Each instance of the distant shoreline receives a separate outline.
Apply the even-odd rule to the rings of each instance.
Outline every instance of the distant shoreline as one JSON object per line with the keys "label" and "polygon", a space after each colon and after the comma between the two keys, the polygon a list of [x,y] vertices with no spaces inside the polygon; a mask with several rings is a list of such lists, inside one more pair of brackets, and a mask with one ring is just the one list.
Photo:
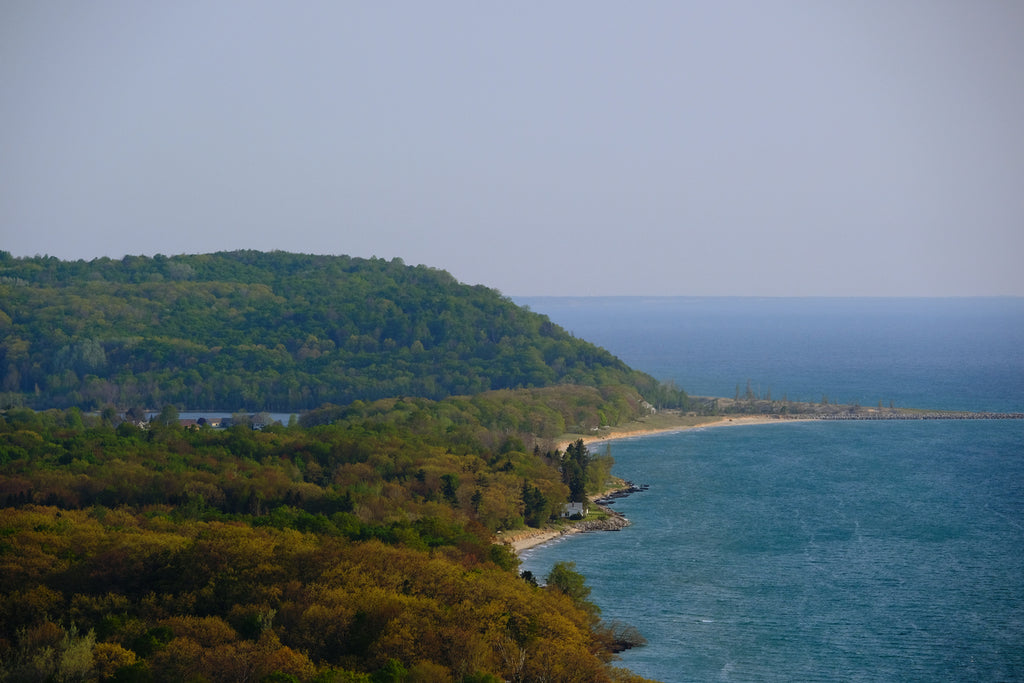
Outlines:
{"label": "distant shoreline", "polygon": [[963,411],[904,409],[876,410],[855,409],[842,411],[813,413],[809,412],[784,414],[722,415],[710,417],[676,417],[678,424],[671,424],[672,416],[668,417],[665,423],[654,426],[639,421],[611,428],[594,435],[582,435],[572,438],[565,435],[559,439],[557,448],[562,451],[572,442],[582,438],[585,445],[589,445],[628,438],[710,427],[789,423],[804,421],[905,421],[928,420],[1015,420],[1024,419],[1024,413],[1019,412]]}
{"label": "distant shoreline", "polygon": [[[585,445],[590,445],[635,437],[642,437],[660,434],[680,432],[699,428],[769,424],[818,419],[814,417],[797,417],[784,420],[771,415],[755,415],[753,416],[719,416],[699,418],[690,418],[680,417],[677,424],[668,424],[668,420],[659,421],[656,426],[636,422],[603,431],[598,435],[569,438],[563,437],[557,444],[558,450],[563,450],[578,439],[582,439]],[[508,544],[518,554],[528,549],[550,542],[563,536],[591,531],[584,523],[569,523],[563,528],[523,529],[500,533],[495,541]]]}
{"label": "distant shoreline", "polygon": [[[773,414],[691,417],[667,415],[656,421],[646,422],[632,422],[625,425],[605,429],[594,435],[562,436],[557,443],[556,448],[563,451],[572,443],[581,439],[588,446],[630,438],[682,432],[694,429],[772,424],[791,424],[797,422],[836,421],[866,421],[951,420],[985,420],[1024,419],[1024,413],[999,413],[983,412],[903,410],[872,412],[779,415]],[[563,536],[592,530],[571,523],[561,528],[520,529],[499,534],[495,541],[508,544],[517,554],[534,547],[548,543]]]}
{"label": "distant shoreline", "polygon": [[821,417],[811,415],[807,416],[800,415],[783,418],[771,415],[742,415],[730,416],[724,415],[699,418],[678,417],[678,423],[672,424],[670,420],[654,425],[650,425],[640,422],[633,422],[592,435],[581,435],[575,438],[562,437],[557,444],[558,450],[563,450],[572,443],[581,438],[586,446],[629,438],[685,431],[699,428],[769,424],[788,422],[817,420]]}

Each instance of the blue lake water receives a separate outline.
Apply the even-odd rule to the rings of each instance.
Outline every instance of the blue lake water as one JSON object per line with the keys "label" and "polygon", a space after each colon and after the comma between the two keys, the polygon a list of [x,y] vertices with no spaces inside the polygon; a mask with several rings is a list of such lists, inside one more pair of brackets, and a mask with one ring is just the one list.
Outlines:
{"label": "blue lake water", "polygon": [[[571,560],[584,575],[605,618],[637,625],[649,645],[623,653],[622,665],[661,681],[848,681],[1024,681],[1024,421],[819,422],[712,428],[612,442],[617,475],[652,487],[615,504],[634,524],[621,532],[579,535],[524,553],[524,568],[542,577],[556,561]],[[732,395],[737,383],[793,399],[889,404],[954,409],[1024,411],[1024,301],[1017,299],[948,300],[692,299],[532,299],[519,301],[658,378],[671,378],[693,394]]]}
{"label": "blue lake water", "polygon": [[748,382],[759,396],[771,391],[773,397],[816,402],[826,395],[831,402],[874,406],[881,400],[885,406],[1004,411],[1024,410],[1024,298],[909,299],[649,298],[627,297],[587,298],[541,298],[516,299],[580,337],[606,348],[630,365],[663,380],[671,379],[692,395],[732,397],[738,388],[744,393]]}

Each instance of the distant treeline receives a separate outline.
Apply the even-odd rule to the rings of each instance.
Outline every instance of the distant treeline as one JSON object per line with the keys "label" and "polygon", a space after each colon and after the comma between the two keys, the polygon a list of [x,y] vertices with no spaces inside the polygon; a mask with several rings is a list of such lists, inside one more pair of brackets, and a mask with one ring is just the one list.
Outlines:
{"label": "distant treeline", "polygon": [[520,307],[490,288],[460,284],[444,271],[394,260],[239,251],[200,255],[110,258],[69,262],[50,257],[20,258],[0,253],[0,403],[40,408],[76,406],[91,411],[108,405],[232,410],[303,411],[323,405],[401,396],[437,399],[492,390],[565,384],[630,387],[659,407],[685,407],[686,394],[631,369],[604,349],[574,337],[542,315]]}

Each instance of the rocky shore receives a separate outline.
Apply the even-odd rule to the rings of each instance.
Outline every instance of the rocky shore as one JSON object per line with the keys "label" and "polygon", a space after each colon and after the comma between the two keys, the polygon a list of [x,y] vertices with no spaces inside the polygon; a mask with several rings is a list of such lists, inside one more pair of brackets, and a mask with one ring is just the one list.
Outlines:
{"label": "rocky shore", "polygon": [[630,482],[624,482],[622,486],[606,491],[600,495],[591,498],[591,504],[601,509],[605,516],[598,518],[567,522],[558,528],[528,529],[503,533],[498,536],[497,542],[510,545],[516,553],[570,534],[606,531],[618,531],[632,524],[626,517],[609,507],[608,502],[634,493],[648,490],[646,485],[637,486]]}
{"label": "rocky shore", "polygon": [[608,517],[602,519],[586,520],[574,523],[571,533],[581,533],[599,531],[618,531],[630,525],[630,521],[619,513],[610,513]]}
{"label": "rocky shore", "polygon": [[619,513],[603,508],[608,512],[608,516],[604,518],[571,522],[560,528],[528,529],[499,535],[496,541],[509,545],[516,553],[551,541],[565,535],[603,531],[618,531],[630,525],[630,521]]}

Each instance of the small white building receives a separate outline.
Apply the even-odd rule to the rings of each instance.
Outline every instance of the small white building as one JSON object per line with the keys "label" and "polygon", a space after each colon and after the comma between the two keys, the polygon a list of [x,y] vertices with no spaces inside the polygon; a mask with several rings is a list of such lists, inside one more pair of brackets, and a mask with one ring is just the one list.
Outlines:
{"label": "small white building", "polygon": [[563,509],[562,516],[568,518],[577,515],[584,517],[587,515],[588,511],[585,503],[579,502],[570,502],[565,505]]}

